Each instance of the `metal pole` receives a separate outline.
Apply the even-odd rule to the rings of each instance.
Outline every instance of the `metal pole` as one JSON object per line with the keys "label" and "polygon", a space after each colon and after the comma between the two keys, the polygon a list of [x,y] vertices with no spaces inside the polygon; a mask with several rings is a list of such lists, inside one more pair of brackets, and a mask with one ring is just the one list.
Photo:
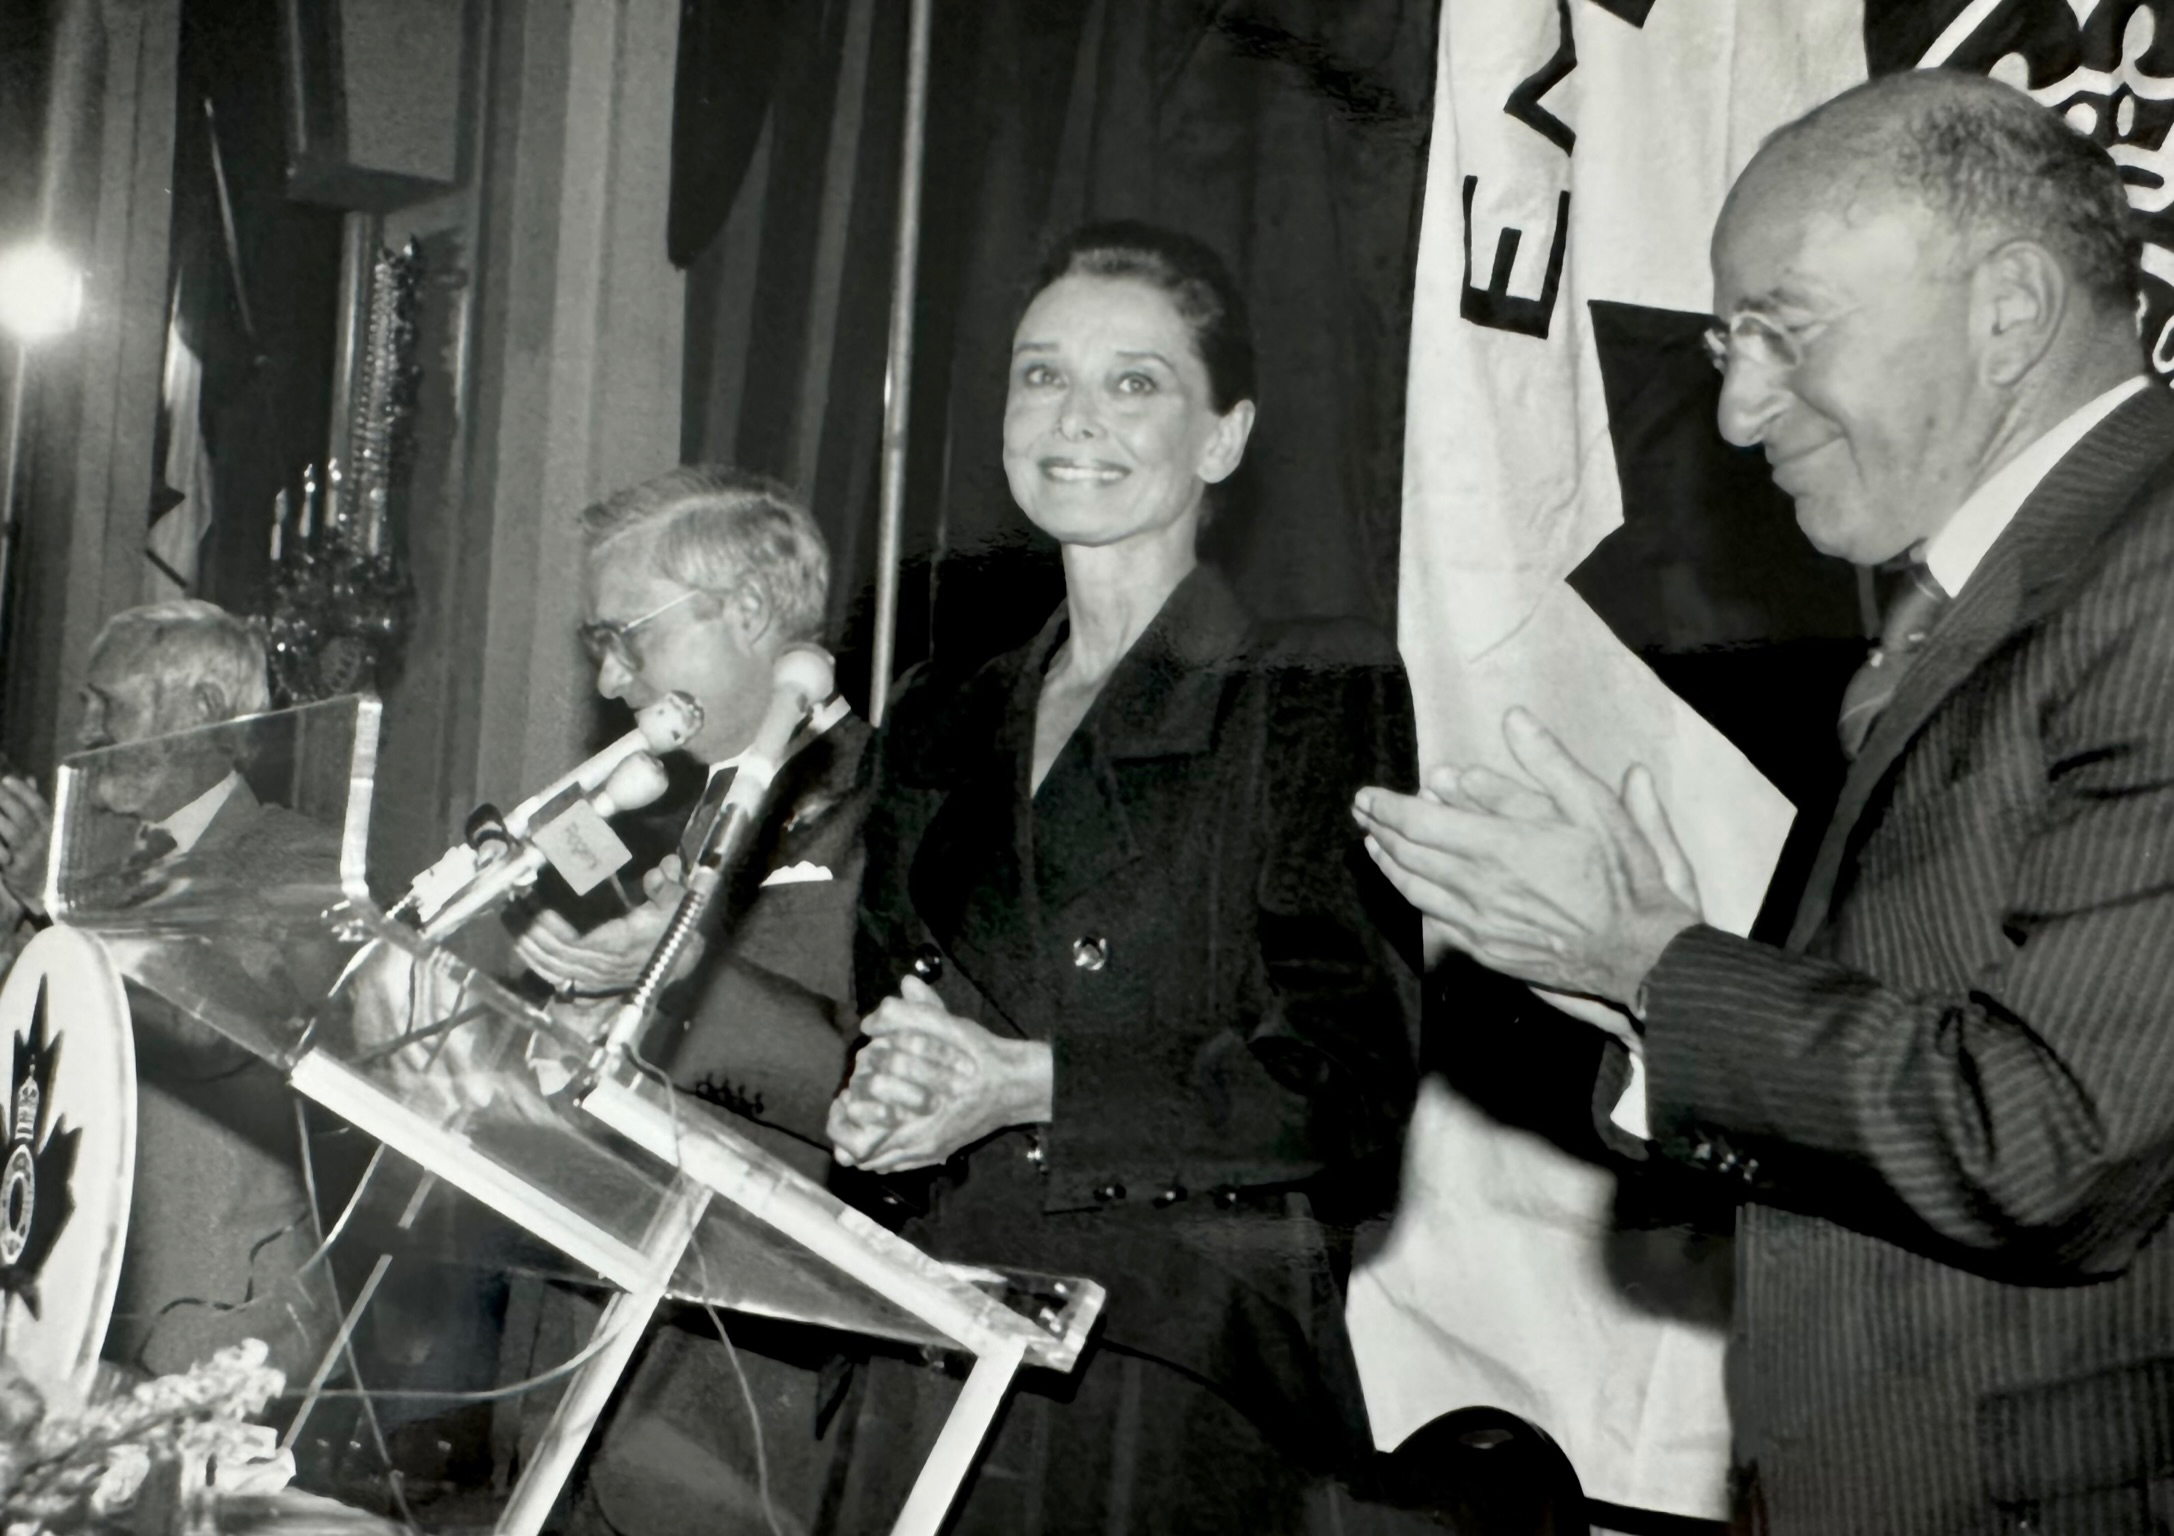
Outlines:
{"label": "metal pole", "polygon": [[868,716],[876,726],[883,722],[894,663],[907,457],[914,312],[925,145],[932,0],[912,0],[909,38],[892,308],[885,381],[885,403],[876,580],[877,601]]}

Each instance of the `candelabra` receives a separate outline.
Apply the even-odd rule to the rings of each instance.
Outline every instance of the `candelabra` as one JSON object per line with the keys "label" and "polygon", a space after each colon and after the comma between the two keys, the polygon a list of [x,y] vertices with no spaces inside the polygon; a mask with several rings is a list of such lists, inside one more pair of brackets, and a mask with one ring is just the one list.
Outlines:
{"label": "candelabra", "polygon": [[346,436],[348,458],[329,460],[321,483],[313,464],[304,473],[300,509],[289,535],[290,501],[284,489],[275,500],[268,623],[274,688],[282,703],[301,703],[368,689],[382,690],[397,676],[413,615],[413,591],[392,513],[404,500],[412,450],[420,367],[416,358],[417,305],[424,273],[420,249],[412,240],[399,253],[381,249],[373,263]]}

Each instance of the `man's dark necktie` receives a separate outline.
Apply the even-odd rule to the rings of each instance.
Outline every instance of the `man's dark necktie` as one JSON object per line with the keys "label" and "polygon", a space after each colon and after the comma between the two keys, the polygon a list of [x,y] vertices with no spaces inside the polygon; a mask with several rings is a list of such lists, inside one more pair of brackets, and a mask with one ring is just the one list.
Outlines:
{"label": "man's dark necktie", "polygon": [[176,851],[177,842],[167,830],[146,823],[140,826],[125,858],[116,866],[84,880],[74,893],[77,904],[90,909],[118,909],[132,907],[161,892],[167,883],[167,873],[156,867]]}
{"label": "man's dark necktie", "polygon": [[736,774],[736,767],[724,767],[712,774],[685,825],[679,847],[683,876],[692,867],[705,835],[715,819]]}
{"label": "man's dark necktie", "polygon": [[1854,761],[1881,712],[1886,708],[1950,599],[1924,565],[1913,561],[1902,584],[1887,605],[1879,643],[1851,679],[1844,693],[1838,727],[1844,755]]}

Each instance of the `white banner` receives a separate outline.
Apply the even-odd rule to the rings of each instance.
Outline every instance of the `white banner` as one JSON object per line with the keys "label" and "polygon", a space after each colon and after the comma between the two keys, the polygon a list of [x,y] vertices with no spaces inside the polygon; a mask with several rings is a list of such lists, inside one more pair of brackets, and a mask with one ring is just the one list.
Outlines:
{"label": "white banner", "polygon": [[[1650,765],[1693,858],[1710,920],[1741,932],[1753,921],[1794,812],[1738,751],[1664,687],[1563,581],[1622,519],[1622,497],[1589,304],[1598,301],[1699,315],[1711,308],[1707,242],[1727,187],[1767,131],[1865,76],[1861,0],[1455,0],[1443,10],[1436,109],[1416,288],[1405,462],[1400,638],[1417,700],[1422,761],[1506,761],[1499,720],[1510,703],[1529,707],[1595,772],[1616,777],[1634,760]],[[1728,1244],[1614,1227],[1614,1176],[1488,1116],[1433,1082],[1413,1126],[1403,1207],[1388,1250],[1355,1283],[1350,1317],[1379,1443],[1389,1447],[1436,1414],[1475,1402],[1503,1406],[1539,1422],[1568,1452],[1591,1498],[1712,1519],[1726,1514],[1727,1420],[1720,1379]]]}

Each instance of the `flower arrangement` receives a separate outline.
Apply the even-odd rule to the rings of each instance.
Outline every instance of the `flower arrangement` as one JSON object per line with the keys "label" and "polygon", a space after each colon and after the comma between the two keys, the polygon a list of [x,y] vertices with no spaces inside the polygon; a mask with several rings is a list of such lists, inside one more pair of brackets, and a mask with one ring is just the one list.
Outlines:
{"label": "flower arrangement", "polygon": [[77,1412],[49,1412],[37,1388],[9,1363],[0,1360],[0,1529],[8,1536],[196,1536],[217,1531],[219,1499],[230,1493],[267,1493],[282,1487],[293,1471],[271,1428],[248,1422],[284,1385],[281,1372],[266,1365],[267,1346],[253,1339],[224,1350],[186,1371],[101,1395]]}

